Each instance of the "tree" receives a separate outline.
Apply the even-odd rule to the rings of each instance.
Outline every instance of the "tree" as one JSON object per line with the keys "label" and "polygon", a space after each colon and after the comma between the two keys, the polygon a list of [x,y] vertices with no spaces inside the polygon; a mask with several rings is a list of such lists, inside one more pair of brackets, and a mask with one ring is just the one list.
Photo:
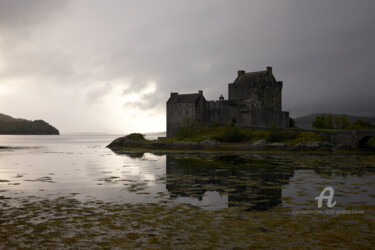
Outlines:
{"label": "tree", "polygon": [[341,117],[339,116],[335,116],[334,119],[334,125],[335,129],[339,129],[341,126]]}
{"label": "tree", "polygon": [[350,125],[349,129],[371,129],[375,128],[375,125],[371,124],[370,122],[364,121],[360,119],[356,121]]}
{"label": "tree", "polygon": [[334,128],[337,129],[347,129],[349,127],[350,123],[346,115],[342,115],[340,116],[335,116],[334,119]]}
{"label": "tree", "polygon": [[324,118],[324,123],[325,129],[332,129],[334,128],[333,123],[333,116],[329,114],[330,115],[326,115]]}
{"label": "tree", "polygon": [[325,117],[323,116],[317,116],[313,122],[312,124],[313,128],[318,129],[324,129],[325,127]]}
{"label": "tree", "polygon": [[342,115],[341,118],[341,129],[347,129],[349,127],[350,123],[350,122],[347,117],[346,115]]}
{"label": "tree", "polygon": [[316,129],[347,129],[350,123],[348,119],[345,115],[339,116],[334,116],[330,114],[329,115],[321,116],[317,116],[313,122],[312,126]]}
{"label": "tree", "polygon": [[289,128],[295,128],[295,120],[293,118],[289,118]]}

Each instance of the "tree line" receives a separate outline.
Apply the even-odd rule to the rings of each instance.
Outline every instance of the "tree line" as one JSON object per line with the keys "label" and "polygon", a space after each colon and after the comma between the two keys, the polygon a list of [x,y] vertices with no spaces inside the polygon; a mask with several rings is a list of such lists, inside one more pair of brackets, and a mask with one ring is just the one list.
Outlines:
{"label": "tree line", "polygon": [[25,120],[15,120],[17,121],[8,122],[4,122],[0,121],[0,134],[21,134],[25,135],[29,134],[42,135],[57,135],[60,133],[57,129],[46,122],[42,120],[29,121]]}
{"label": "tree line", "polygon": [[346,115],[334,115],[328,114],[330,115],[317,116],[313,122],[312,124],[313,128],[318,129],[349,129],[353,130],[358,129],[374,129],[375,125],[371,124],[370,122],[364,121],[360,119],[352,123],[350,123],[350,122]]}

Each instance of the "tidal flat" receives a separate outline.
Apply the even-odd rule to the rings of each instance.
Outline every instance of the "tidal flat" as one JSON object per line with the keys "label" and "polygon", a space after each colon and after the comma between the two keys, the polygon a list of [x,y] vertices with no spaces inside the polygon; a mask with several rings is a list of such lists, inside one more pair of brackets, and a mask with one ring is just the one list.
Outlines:
{"label": "tidal flat", "polygon": [[[207,152],[197,153],[181,152],[152,154],[138,151],[115,153],[105,147],[114,136],[69,136],[0,136],[1,145],[22,148],[11,150],[0,150],[0,248],[126,248],[130,247],[149,248],[314,248],[372,248],[375,242],[375,154],[367,152],[343,152],[339,153],[325,152]],[[327,185],[334,189],[335,206],[318,208],[316,198]]]}
{"label": "tidal flat", "polygon": [[12,208],[2,205],[0,232],[1,237],[0,244],[1,248],[67,248],[71,247],[106,248],[251,248],[332,248],[369,249],[374,246],[375,219],[374,206],[360,206],[366,214],[357,214],[336,216],[318,215],[291,215],[289,209],[281,207],[274,208],[266,212],[253,211],[247,212],[240,207],[209,211],[185,204],[173,205],[160,203],[140,204],[121,204],[105,203],[101,201],[81,203],[75,199],[65,197],[53,200],[24,200],[23,205],[16,208]]}

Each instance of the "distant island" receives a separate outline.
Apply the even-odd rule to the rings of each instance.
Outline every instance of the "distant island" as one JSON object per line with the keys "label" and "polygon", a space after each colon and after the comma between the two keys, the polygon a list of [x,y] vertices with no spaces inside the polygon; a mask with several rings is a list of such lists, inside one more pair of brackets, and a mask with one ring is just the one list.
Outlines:
{"label": "distant island", "polygon": [[17,119],[10,116],[6,115],[0,113],[0,134],[15,135],[59,135],[59,130],[42,120],[31,121],[23,119]]}

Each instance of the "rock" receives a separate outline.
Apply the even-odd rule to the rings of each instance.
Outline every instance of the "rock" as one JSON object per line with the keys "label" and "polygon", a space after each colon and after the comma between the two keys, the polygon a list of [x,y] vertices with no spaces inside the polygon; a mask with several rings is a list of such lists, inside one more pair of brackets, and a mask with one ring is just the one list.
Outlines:
{"label": "rock", "polygon": [[264,232],[269,232],[270,231],[269,228],[266,227],[262,225],[258,227],[259,231]]}
{"label": "rock", "polygon": [[320,143],[316,141],[309,141],[306,143],[306,147],[310,149],[316,149],[320,147]]}
{"label": "rock", "polygon": [[133,133],[126,136],[118,138],[111,142],[107,147],[111,148],[115,147],[132,146],[139,146],[144,145],[147,141],[142,134],[137,133]]}
{"label": "rock", "polygon": [[217,147],[221,145],[221,143],[216,141],[209,140],[205,140],[201,142],[200,141],[200,145],[202,145],[202,146],[207,148],[208,147]]}
{"label": "rock", "polygon": [[251,144],[255,146],[261,145],[264,146],[266,145],[266,141],[264,140],[257,140],[259,141],[255,141],[255,142]]}
{"label": "rock", "polygon": [[320,141],[320,146],[322,147],[329,148],[333,148],[334,146],[335,145],[331,143],[326,141],[322,141],[321,143]]}
{"label": "rock", "polygon": [[333,148],[343,150],[352,150],[354,149],[346,144],[338,144]]}
{"label": "rock", "polygon": [[268,146],[266,147],[271,148],[281,149],[285,149],[289,146],[287,144],[283,143],[271,143],[266,145]]}
{"label": "rock", "polygon": [[250,142],[248,145],[248,149],[252,149],[257,150],[265,148],[266,144],[266,141],[262,140],[257,140],[259,141],[256,141],[252,143]]}
{"label": "rock", "polygon": [[320,148],[320,143],[317,141],[309,141],[305,143],[303,142],[301,142],[297,144],[298,148],[304,149],[315,150],[319,148]]}

